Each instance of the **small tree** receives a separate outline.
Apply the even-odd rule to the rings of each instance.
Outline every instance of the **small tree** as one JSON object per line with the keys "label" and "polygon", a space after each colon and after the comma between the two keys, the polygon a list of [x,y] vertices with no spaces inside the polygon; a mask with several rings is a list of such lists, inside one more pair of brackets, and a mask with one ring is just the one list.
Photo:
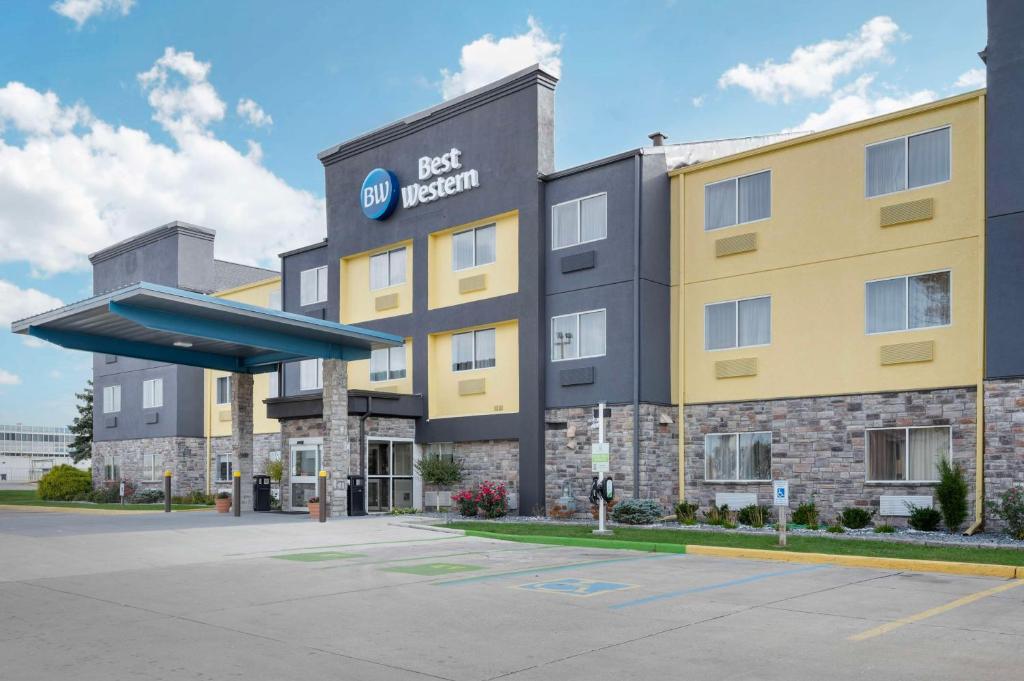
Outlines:
{"label": "small tree", "polygon": [[283,474],[283,462],[279,458],[274,460],[269,460],[266,464],[266,475],[268,475],[273,483],[280,484]]}
{"label": "small tree", "polygon": [[959,463],[951,465],[944,457],[939,463],[940,480],[936,488],[936,496],[944,524],[950,533],[954,533],[958,531],[966,518],[968,513],[968,485],[966,481],[963,468]]}
{"label": "small tree", "polygon": [[93,438],[93,404],[94,400],[93,381],[89,380],[84,391],[76,394],[78,415],[69,428],[74,437],[71,447],[73,458],[75,463],[91,458]]}
{"label": "small tree", "polygon": [[439,493],[442,488],[449,487],[462,481],[463,477],[462,461],[438,455],[428,455],[417,462],[415,466],[421,477],[424,484],[432,485],[438,493],[436,499],[436,511],[439,512],[440,506],[440,497]]}

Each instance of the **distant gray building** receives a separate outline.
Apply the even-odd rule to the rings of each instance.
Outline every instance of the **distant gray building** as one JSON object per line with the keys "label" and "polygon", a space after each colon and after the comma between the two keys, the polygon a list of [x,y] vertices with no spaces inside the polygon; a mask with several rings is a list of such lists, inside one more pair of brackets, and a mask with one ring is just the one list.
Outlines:
{"label": "distant gray building", "polygon": [[[70,448],[74,437],[67,426],[34,426],[17,424],[15,425],[0,425],[0,482],[26,482],[35,481],[52,468],[59,465],[74,465]],[[87,467],[87,462],[78,466],[82,468]]]}

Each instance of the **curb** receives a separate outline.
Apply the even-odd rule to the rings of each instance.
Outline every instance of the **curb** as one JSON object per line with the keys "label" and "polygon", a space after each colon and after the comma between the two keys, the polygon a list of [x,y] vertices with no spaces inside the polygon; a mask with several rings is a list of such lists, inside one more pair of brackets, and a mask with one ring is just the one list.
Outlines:
{"label": "curb", "polygon": [[468,531],[459,529],[447,528],[420,522],[388,522],[389,526],[411,529],[423,530],[440,533],[449,534],[457,536],[465,536]]}

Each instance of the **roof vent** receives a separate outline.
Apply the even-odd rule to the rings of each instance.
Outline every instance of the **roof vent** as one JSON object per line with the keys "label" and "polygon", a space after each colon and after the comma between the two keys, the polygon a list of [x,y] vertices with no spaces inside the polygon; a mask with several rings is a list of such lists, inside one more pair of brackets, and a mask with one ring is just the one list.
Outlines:
{"label": "roof vent", "polygon": [[663,146],[666,139],[668,139],[666,135],[660,132],[655,132],[647,136],[652,140],[653,146],[658,147]]}

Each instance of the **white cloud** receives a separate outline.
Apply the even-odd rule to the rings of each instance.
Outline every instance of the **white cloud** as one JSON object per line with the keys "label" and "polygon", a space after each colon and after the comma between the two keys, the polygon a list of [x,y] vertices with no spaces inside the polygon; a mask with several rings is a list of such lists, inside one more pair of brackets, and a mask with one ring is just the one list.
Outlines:
{"label": "white cloud", "polygon": [[975,89],[986,87],[987,77],[986,68],[974,68],[965,72],[958,77],[954,84],[954,88]]}
{"label": "white cloud", "polygon": [[[86,254],[139,232],[178,219],[217,229],[217,257],[249,263],[276,264],[279,251],[321,239],[325,228],[324,199],[291,186],[262,166],[260,147],[252,142],[244,153],[213,135],[206,126],[223,118],[225,105],[207,79],[211,65],[197,60],[193,54],[168,48],[150,70],[138,76],[154,110],[154,118],[172,137],[173,145],[157,143],[145,131],[110,124],[93,116],[84,105],[63,106],[54,92],[40,92],[16,81],[0,87],[0,242],[0,262],[28,261],[37,276],[88,267]],[[3,125],[23,135],[17,144],[4,138]]]}
{"label": "white cloud", "polygon": [[528,30],[524,33],[497,39],[491,34],[487,34],[468,44],[462,46],[459,62],[461,68],[454,73],[442,68],[441,91],[444,99],[450,99],[492,82],[526,67],[538,63],[554,75],[559,76],[561,69],[560,53],[563,46],[550,38],[536,20],[531,15],[528,19]]}
{"label": "white cloud", "polygon": [[705,101],[706,95],[701,95],[692,98],[691,103],[694,108],[699,108],[703,107]]}
{"label": "white cloud", "polygon": [[894,93],[878,95],[873,92],[874,75],[863,75],[849,85],[835,92],[828,107],[825,111],[808,115],[802,123],[783,132],[802,131],[820,131],[929,102],[936,99],[936,93],[930,90],[924,89],[908,93]]}
{"label": "white cloud", "polygon": [[20,377],[17,375],[0,368],[0,385],[18,385],[22,382]]}
{"label": "white cloud", "polygon": [[263,110],[254,100],[247,98],[241,98],[236,107],[236,113],[250,124],[256,127],[262,127],[272,125],[273,121],[272,117]]}
{"label": "white cloud", "polygon": [[60,307],[65,305],[60,299],[33,288],[23,289],[8,281],[0,279],[0,329],[6,330],[11,322]]}
{"label": "white cloud", "polygon": [[754,67],[741,63],[728,70],[719,78],[718,85],[722,88],[736,86],[746,89],[758,99],[767,102],[783,101],[788,102],[797,97],[819,97],[833,92],[837,78],[851,73],[872,62],[889,59],[888,46],[901,36],[898,25],[888,16],[877,16],[862,25],[857,33],[849,35],[844,40],[823,40],[813,45],[795,48],[787,62],[777,63],[769,59]]}
{"label": "white cloud", "polygon": [[60,0],[51,5],[51,9],[57,13],[75,22],[77,28],[81,28],[88,20],[97,15],[108,12],[120,12],[121,16],[126,16],[134,6],[135,0]]}

